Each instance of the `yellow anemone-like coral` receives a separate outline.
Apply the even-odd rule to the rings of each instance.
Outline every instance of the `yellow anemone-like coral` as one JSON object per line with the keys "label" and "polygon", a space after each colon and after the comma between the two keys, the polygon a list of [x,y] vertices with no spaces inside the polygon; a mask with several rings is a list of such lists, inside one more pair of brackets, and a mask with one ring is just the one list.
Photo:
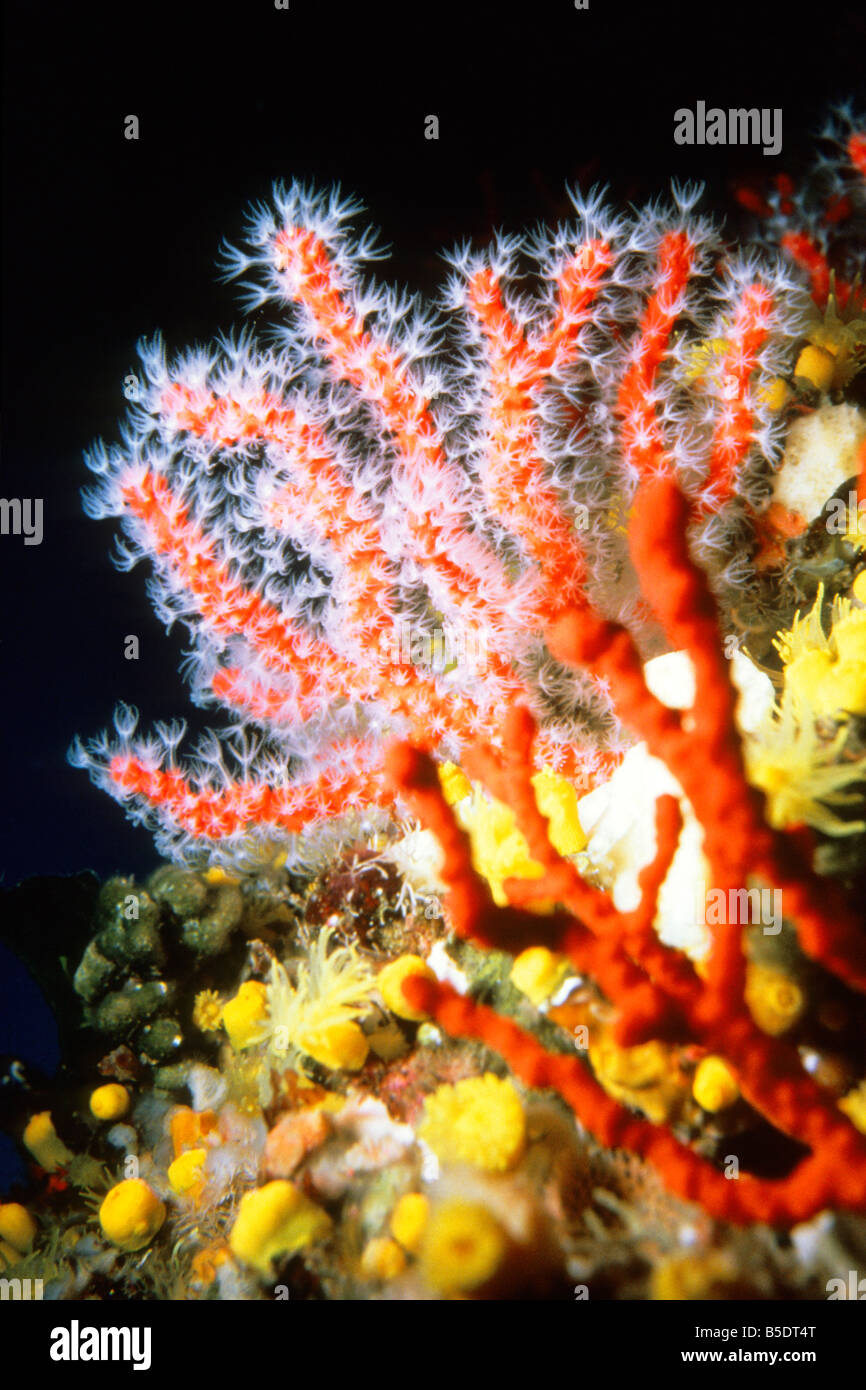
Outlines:
{"label": "yellow anemone-like coral", "polygon": [[300,964],[296,988],[292,984],[284,967],[274,958],[267,986],[267,1018],[261,1036],[267,1039],[270,1054],[282,1061],[300,1053],[333,1070],[358,1070],[366,1060],[370,1045],[356,1020],[371,1010],[371,996],[377,985],[376,976],[353,944],[330,951],[332,933],[324,927],[309,953],[308,962]]}
{"label": "yellow anemone-like coral", "polygon": [[574,971],[568,959],[543,947],[529,947],[515,958],[510,974],[511,982],[534,1003],[538,1006],[555,993],[569,975],[573,975]]}
{"label": "yellow anemone-like coral", "polygon": [[778,1036],[789,1030],[800,1019],[806,1004],[806,999],[799,985],[787,975],[778,970],[750,961],[747,965],[745,991],[745,1000],[751,1014],[758,1027],[771,1036]]}
{"label": "yellow anemone-like coral", "polygon": [[512,1167],[522,1154],[526,1139],[525,1115],[518,1093],[511,1082],[486,1072],[482,1077],[464,1079],[454,1085],[444,1084],[426,1099],[424,1119],[417,1132],[442,1161],[470,1163],[489,1171],[504,1171]]}
{"label": "yellow anemone-like coral", "polygon": [[423,1193],[406,1193],[399,1200],[392,1213],[389,1224],[391,1233],[397,1242],[411,1254],[417,1254],[421,1246],[429,1217],[430,1209],[429,1199]]}
{"label": "yellow anemone-like coral", "polygon": [[35,1220],[23,1205],[13,1202],[0,1205],[0,1240],[7,1242],[20,1255],[28,1254],[32,1249],[38,1229]]}
{"label": "yellow anemone-like coral", "polygon": [[694,1098],[703,1109],[711,1113],[716,1113],[728,1108],[736,1102],[740,1095],[739,1087],[735,1077],[724,1060],[716,1056],[708,1056],[703,1058],[697,1067],[693,1081],[692,1090]]}
{"label": "yellow anemone-like coral", "polygon": [[[862,804],[862,795],[848,788],[866,779],[866,756],[844,758],[848,734],[845,722],[849,714],[866,715],[866,609],[855,608],[849,600],[838,598],[834,601],[829,634],[825,633],[822,619],[823,587],[819,587],[814,606],[804,615],[797,614],[790,630],[780,632],[774,642],[784,664],[785,687],[780,703],[744,746],[749,780],[767,795],[767,819],[776,830],[805,823],[829,835],[851,835],[866,829],[864,819],[843,820],[831,808]],[[819,732],[819,721],[833,720],[841,725],[830,738]]]}
{"label": "yellow anemone-like coral", "polygon": [[[510,877],[529,879],[543,877],[543,866],[532,858],[527,841],[517,826],[515,814],[509,806],[489,796],[478,787],[472,787],[471,792],[455,803],[455,812],[459,823],[469,835],[475,869],[489,882],[496,903],[503,906],[507,901],[503,883]],[[586,847],[587,838],[580,824],[577,793],[570,783],[547,767],[532,777],[537,807],[548,819],[551,844],[563,855],[574,855]],[[443,782],[448,800],[464,789],[464,782],[453,775]]]}
{"label": "yellow anemone-like coral", "polygon": [[263,1024],[268,1012],[268,997],[267,988],[263,982],[251,980],[241,985],[236,996],[225,1004],[221,1011],[221,1020],[234,1050],[239,1051],[256,1044],[261,1039]]}
{"label": "yellow anemone-like coral", "polygon": [[833,836],[851,835],[866,829],[866,820],[842,820],[831,808],[862,804],[863,796],[847,789],[866,778],[866,756],[841,762],[848,731],[843,726],[828,740],[820,738],[810,711],[802,706],[786,691],[778,711],[745,745],[745,759],[750,782],[766,794],[766,817],[773,828],[780,829],[805,824]]}
{"label": "yellow anemone-like coral", "polygon": [[217,990],[202,990],[195,997],[192,1019],[195,1026],[205,1032],[216,1031],[220,1025],[223,1005],[223,1001]]}
{"label": "yellow anemone-like coral", "polygon": [[779,633],[775,643],[784,663],[786,691],[791,693],[800,704],[808,706],[815,718],[836,716],[848,713],[866,715],[866,609],[854,608],[849,600],[838,598],[834,601],[829,632],[825,635],[822,619],[823,587],[819,587],[814,607],[803,617],[798,613],[790,630]]}
{"label": "yellow anemone-like coral", "polygon": [[656,1040],[630,1047],[623,1047],[616,1043],[609,1029],[597,1025],[593,1030],[589,1050],[589,1056],[597,1081],[611,1097],[639,1110],[654,1123],[659,1124],[669,1121],[681,1107],[687,1089],[675,1049]]}
{"label": "yellow anemone-like coral", "polygon": [[837,1102],[838,1106],[848,1117],[857,1129],[866,1135],[866,1078]]}
{"label": "yellow anemone-like coral", "polygon": [[436,1208],[431,1217],[421,1250],[421,1265],[424,1276],[430,1287],[444,1294],[456,1294],[474,1291],[489,1281],[500,1267],[507,1250],[507,1239],[503,1229],[487,1209],[481,1204],[456,1200],[444,1203]]}
{"label": "yellow anemone-like coral", "polygon": [[389,1237],[382,1236],[371,1239],[365,1247],[360,1260],[360,1271],[363,1278],[383,1282],[394,1278],[403,1272],[407,1264],[406,1255],[397,1242]]}
{"label": "yellow anemone-like coral", "polygon": [[421,1022],[429,1016],[413,1008],[406,999],[401,988],[405,980],[413,976],[435,981],[436,977],[432,969],[417,955],[405,954],[383,967],[378,974],[377,985],[387,1008],[399,1017],[409,1021]]}
{"label": "yellow anemone-like coral", "polygon": [[174,1160],[168,1169],[167,1176],[172,1189],[180,1195],[198,1196],[203,1189],[205,1181],[204,1170],[208,1151],[204,1148],[188,1149]]}
{"label": "yellow anemone-like coral", "polygon": [[122,1250],[129,1252],[137,1251],[149,1243],[159,1231],[166,1217],[166,1207],[155,1192],[141,1179],[127,1179],[110,1190],[101,1205],[99,1212],[99,1220],[103,1231],[108,1240]]}
{"label": "yellow anemone-like coral", "polygon": [[293,1254],[328,1233],[332,1224],[327,1212],[308,1199],[292,1182],[277,1180],[247,1193],[241,1200],[239,1212],[229,1237],[231,1250],[237,1258],[257,1269],[262,1275],[268,1276],[272,1259]]}
{"label": "yellow anemone-like coral", "polygon": [[67,1167],[74,1160],[74,1155],[57,1135],[49,1110],[32,1115],[22,1135],[24,1145],[43,1169],[48,1172]]}
{"label": "yellow anemone-like coral", "polygon": [[92,1113],[96,1118],[106,1121],[114,1121],[119,1119],[128,1112],[130,1101],[129,1094],[125,1087],[117,1083],[109,1083],[95,1089],[91,1095],[89,1104]]}

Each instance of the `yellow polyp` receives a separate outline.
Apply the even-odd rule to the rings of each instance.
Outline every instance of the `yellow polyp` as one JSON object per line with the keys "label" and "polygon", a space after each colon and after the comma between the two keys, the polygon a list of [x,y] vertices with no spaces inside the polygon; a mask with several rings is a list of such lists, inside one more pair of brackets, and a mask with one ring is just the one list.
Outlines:
{"label": "yellow polyp", "polygon": [[507,1250],[507,1239],[502,1228],[488,1210],[480,1204],[456,1200],[439,1205],[432,1214],[421,1250],[422,1273],[430,1287],[444,1294],[471,1292],[485,1285],[499,1270]]}
{"label": "yellow polyp", "polygon": [[812,345],[808,345],[801,351],[794,369],[794,376],[804,379],[821,392],[829,390],[833,380],[836,364],[834,355],[825,348]]}
{"label": "yellow polyp", "polygon": [[206,870],[202,876],[209,885],[219,886],[226,884],[237,884],[240,880],[236,877],[230,874],[222,866],[212,866]]}
{"label": "yellow polyp", "polygon": [[238,1051],[254,1045],[261,1039],[262,1031],[261,1026],[268,1014],[267,989],[264,983],[250,980],[241,985],[237,995],[222,1007],[221,1019],[233,1048]]}
{"label": "yellow polyp", "polygon": [[609,1032],[597,1025],[590,1035],[589,1058],[598,1082],[611,1097],[639,1110],[654,1123],[660,1124],[669,1120],[681,1106],[686,1087],[674,1049],[658,1041],[653,1041],[626,1048],[617,1044]]}
{"label": "yellow polyp", "polygon": [[[453,764],[446,764],[445,785],[450,786],[460,825],[469,834],[474,867],[489,883],[495,902],[501,906],[508,901],[503,885],[508,878],[536,879],[544,876],[544,866],[533,859],[525,837],[519,828],[512,807],[486,795],[479,787],[472,787]],[[532,778],[537,807],[548,820],[550,841],[556,850],[563,855],[574,855],[585,848],[587,840],[579,819],[577,794],[573,785],[546,766]],[[556,904],[536,901],[530,907],[538,913],[552,911]],[[440,768],[440,782],[444,774]]]}
{"label": "yellow polyp", "polygon": [[327,1069],[357,1071],[365,1064],[369,1051],[369,1043],[359,1025],[351,1020],[328,1024],[315,1032],[311,1031],[304,1034],[302,1041],[303,1050]]}
{"label": "yellow polyp", "polygon": [[420,1193],[406,1193],[397,1203],[392,1213],[389,1224],[392,1236],[407,1252],[414,1255],[420,1250],[430,1213],[430,1203],[428,1198]]}
{"label": "yellow polyp", "polygon": [[427,1018],[427,1014],[412,1007],[405,998],[402,989],[403,982],[412,977],[418,977],[435,982],[436,976],[430,967],[417,955],[405,954],[385,966],[379,973],[377,979],[377,986],[387,1008],[399,1018],[419,1022]]}
{"label": "yellow polyp", "polygon": [[0,1239],[9,1243],[21,1256],[31,1252],[38,1230],[36,1222],[24,1206],[17,1202],[0,1204]]}
{"label": "yellow polyp", "polygon": [[856,577],[853,584],[852,589],[853,594],[859,603],[866,605],[866,569],[863,569]]}
{"label": "yellow polyp", "polygon": [[791,390],[784,378],[776,378],[757,393],[758,400],[774,413],[783,409],[791,397]]}
{"label": "yellow polyp", "polygon": [[472,790],[472,784],[460,768],[452,762],[445,762],[437,768],[441,789],[448,804],[453,805],[469,796]]}
{"label": "yellow polyp", "polygon": [[130,1102],[129,1094],[125,1087],[117,1083],[110,1083],[97,1088],[91,1095],[89,1104],[92,1114],[98,1119],[105,1121],[117,1121],[128,1112]]}
{"label": "yellow polyp", "polygon": [[383,1282],[395,1278],[405,1270],[407,1263],[406,1256],[397,1241],[385,1236],[371,1239],[363,1250],[360,1263],[360,1271],[363,1278]]}
{"label": "yellow polyp", "polygon": [[501,906],[508,901],[503,887],[505,880],[512,877],[530,879],[542,877],[544,873],[543,865],[532,859],[526,839],[517,827],[513,811],[502,803],[490,801],[480,794],[474,798],[472,806],[461,811],[460,821],[469,832],[474,868],[487,879],[495,902]]}
{"label": "yellow polyp", "polygon": [[417,1132],[443,1162],[469,1163],[489,1171],[504,1171],[514,1166],[522,1154],[526,1139],[526,1121],[520,1098],[511,1082],[486,1072],[482,1077],[464,1079],[453,1085],[443,1084],[426,1099],[424,1118]]}
{"label": "yellow polyp", "polygon": [[806,1002],[803,992],[795,981],[780,971],[750,961],[747,963],[745,993],[745,1000],[754,1021],[764,1032],[772,1036],[778,1036],[789,1030],[802,1015]]}
{"label": "yellow polyp", "polygon": [[821,686],[833,669],[833,660],[829,650],[806,650],[795,658],[785,669],[785,681],[787,690],[792,690],[809,704],[813,710],[817,708],[820,697]]}
{"label": "yellow polyp", "polygon": [[586,848],[587,837],[580,823],[577,792],[572,784],[546,766],[531,778],[538,808],[549,820],[549,837],[556,851],[565,856],[577,854]]}
{"label": "yellow polyp", "polygon": [[722,359],[730,352],[731,344],[729,340],[720,337],[716,337],[699,342],[690,346],[684,376],[687,381],[695,381],[706,375],[718,359]]}
{"label": "yellow polyp", "polygon": [[188,1149],[174,1160],[168,1169],[167,1177],[172,1188],[178,1194],[198,1195],[204,1186],[204,1168],[208,1151],[204,1148]]}
{"label": "yellow polyp", "polygon": [[325,1211],[307,1198],[293,1183],[283,1180],[276,1180],[247,1193],[241,1200],[239,1211],[229,1238],[231,1250],[237,1258],[257,1269],[264,1276],[269,1275],[273,1258],[291,1255],[328,1233],[331,1228],[331,1219]]}
{"label": "yellow polyp", "polygon": [[692,1086],[692,1092],[695,1099],[705,1111],[716,1113],[730,1107],[738,1100],[740,1093],[736,1079],[724,1060],[715,1056],[709,1056],[702,1059],[696,1070]]}
{"label": "yellow polyp", "polygon": [[99,1221],[106,1238],[120,1249],[131,1252],[141,1249],[151,1241],[161,1228],[166,1216],[166,1207],[155,1192],[141,1179],[127,1179],[110,1190],[99,1209]]}
{"label": "yellow polyp", "polygon": [[843,1111],[859,1131],[866,1134],[866,1079],[863,1079],[857,1086],[838,1101],[838,1108]]}
{"label": "yellow polyp", "polygon": [[205,990],[198,993],[195,997],[192,1018],[194,1025],[203,1032],[216,1031],[219,1027],[222,1019],[223,1001],[218,992],[213,990]]}
{"label": "yellow polyp", "polygon": [[730,1257],[719,1251],[709,1251],[702,1254],[680,1254],[664,1258],[653,1267],[650,1279],[651,1298],[656,1301],[717,1299],[730,1296],[730,1290],[736,1279],[736,1269]]}
{"label": "yellow polyp", "polygon": [[859,715],[866,715],[866,659],[857,661],[848,660],[835,663],[820,687],[818,694],[820,708],[837,715],[848,713]]}
{"label": "yellow polyp", "polygon": [[50,1110],[34,1114],[28,1123],[22,1136],[24,1145],[43,1169],[49,1172],[68,1167],[74,1156],[57,1134],[52,1121]]}
{"label": "yellow polyp", "polygon": [[556,954],[544,947],[530,947],[515,958],[510,974],[511,982],[535,1004],[539,1005],[555,993],[572,971],[569,961],[565,957]]}

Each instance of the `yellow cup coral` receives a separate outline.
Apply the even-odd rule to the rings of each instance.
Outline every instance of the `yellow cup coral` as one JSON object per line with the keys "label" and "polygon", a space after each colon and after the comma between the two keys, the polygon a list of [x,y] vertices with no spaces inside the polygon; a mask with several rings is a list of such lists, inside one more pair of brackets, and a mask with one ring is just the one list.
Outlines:
{"label": "yellow cup coral", "polygon": [[117,1083],[110,1083],[97,1088],[92,1092],[89,1103],[92,1114],[98,1119],[106,1121],[116,1121],[126,1114],[129,1108],[130,1101],[129,1094],[124,1086]]}
{"label": "yellow cup coral", "polygon": [[866,1078],[837,1102],[838,1106],[848,1117],[857,1129],[866,1135]]}
{"label": "yellow cup coral", "polygon": [[165,1205],[147,1183],[140,1179],[127,1179],[111,1189],[103,1201],[99,1211],[100,1224],[107,1239],[124,1251],[131,1252],[139,1250],[149,1243],[159,1231],[166,1217]]}
{"label": "yellow cup coral", "polygon": [[709,1300],[730,1297],[736,1280],[736,1269],[730,1257],[720,1251],[709,1251],[702,1254],[685,1253],[668,1257],[655,1266],[650,1277],[651,1299],[664,1301],[679,1300]]}
{"label": "yellow cup coral", "polygon": [[26,1126],[23,1136],[23,1142],[41,1168],[49,1172],[68,1167],[74,1156],[57,1134],[53,1124],[50,1111],[44,1111],[33,1115]]}
{"label": "yellow cup coral", "polygon": [[306,1032],[303,1038],[303,1048],[307,1054],[322,1065],[333,1070],[358,1070],[364,1065],[369,1051],[369,1043],[360,1026],[352,1020],[342,1021],[337,1020],[319,1029]]}
{"label": "yellow cup coral", "polygon": [[397,1277],[406,1267],[407,1263],[405,1253],[394,1239],[382,1236],[374,1238],[368,1242],[361,1256],[360,1269],[363,1278],[383,1282]]}
{"label": "yellow cup coral", "polygon": [[411,1254],[417,1254],[420,1249],[429,1216],[430,1206],[429,1199],[421,1193],[406,1193],[397,1203],[391,1216],[389,1224],[391,1233],[401,1246]]}
{"label": "yellow cup coral", "polygon": [[424,1119],[417,1132],[444,1162],[466,1162],[490,1171],[505,1171],[516,1163],[524,1149],[526,1137],[525,1115],[519,1096],[511,1082],[486,1072],[482,1077],[465,1079],[454,1085],[442,1085],[426,1099]]}
{"label": "yellow cup coral", "polygon": [[32,1248],[38,1229],[35,1221],[25,1207],[18,1202],[0,1204],[0,1239],[7,1242],[21,1255],[28,1254]]}
{"label": "yellow cup coral", "polygon": [[692,1090],[695,1099],[704,1110],[715,1113],[729,1107],[736,1102],[740,1094],[736,1079],[728,1066],[721,1057],[708,1056],[703,1058],[697,1067],[693,1081]]}
{"label": "yellow cup coral", "polygon": [[500,1267],[507,1250],[507,1238],[501,1226],[483,1205],[456,1200],[444,1203],[436,1208],[431,1217],[421,1250],[421,1266],[426,1281],[433,1289],[446,1294],[455,1294],[477,1290],[491,1279]]}
{"label": "yellow cup coral", "polygon": [[204,1186],[204,1167],[207,1157],[207,1148],[194,1148],[186,1151],[173,1161],[168,1170],[167,1176],[172,1189],[179,1194],[198,1195]]}
{"label": "yellow cup coral", "polygon": [[822,392],[829,390],[833,380],[836,364],[834,355],[825,348],[808,344],[800,353],[794,369],[794,375],[805,380]]}
{"label": "yellow cup coral", "polygon": [[417,976],[435,982],[436,977],[433,971],[418,955],[404,954],[384,967],[378,974],[377,985],[387,1008],[398,1017],[411,1021],[420,1022],[427,1018],[426,1014],[413,1008],[403,995],[402,986],[405,980],[413,976]]}
{"label": "yellow cup coral", "polygon": [[607,1093],[615,1099],[638,1109],[654,1123],[660,1124],[670,1120],[680,1107],[686,1090],[675,1049],[656,1040],[630,1047],[621,1047],[607,1030],[596,1027],[589,1049],[589,1057],[597,1079]]}
{"label": "yellow cup coral", "polygon": [[747,965],[745,992],[745,1000],[754,1021],[766,1033],[776,1037],[783,1034],[797,1022],[804,1010],[806,1001],[803,992],[795,981],[782,972],[750,961]]}
{"label": "yellow cup coral", "polygon": [[267,988],[263,983],[250,980],[241,985],[236,996],[222,1007],[221,1019],[233,1048],[239,1051],[256,1044],[262,1037],[262,1024],[268,1013]]}
{"label": "yellow cup coral", "polygon": [[555,954],[545,947],[531,947],[522,952],[515,960],[510,973],[511,982],[537,1006],[553,995],[573,970],[567,958]]}
{"label": "yellow cup coral", "polygon": [[237,1258],[257,1269],[264,1276],[269,1275],[272,1259],[293,1254],[328,1233],[332,1221],[325,1211],[307,1198],[298,1187],[286,1180],[275,1180],[244,1195],[229,1240],[231,1250]]}

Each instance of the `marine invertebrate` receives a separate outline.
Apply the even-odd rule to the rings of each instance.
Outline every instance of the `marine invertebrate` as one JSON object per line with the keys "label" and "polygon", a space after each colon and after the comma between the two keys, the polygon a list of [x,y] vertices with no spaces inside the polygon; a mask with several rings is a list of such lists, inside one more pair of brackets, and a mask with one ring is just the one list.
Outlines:
{"label": "marine invertebrate", "polygon": [[[169,362],[160,341],[142,345],[142,383],[120,448],[95,447],[87,460],[100,481],[85,497],[90,515],[120,517],[127,536],[120,563],[147,558],[154,567],[153,596],[165,621],[184,620],[194,642],[188,664],[196,701],[224,706],[233,721],[225,738],[209,735],[186,770],[176,762],[184,728],[177,722],[136,738],[136,712],[118,708],[114,736],[75,746],[71,757],[156,832],[159,846],[176,857],[233,861],[304,852],[295,837],[311,824],[393,804],[382,761],[385,734],[407,735],[451,760],[480,735],[498,744],[500,707],[522,699],[538,717],[538,794],[561,801],[616,765],[626,738],[599,680],[563,669],[544,643],[551,622],[591,589],[606,612],[640,627],[642,609],[621,534],[610,526],[611,511],[627,515],[647,460],[663,441],[703,520],[696,542],[722,590],[741,582],[743,509],[760,498],[767,461],[778,457],[783,425],[764,395],[792,354],[797,332],[797,287],[781,268],[724,246],[716,227],[695,212],[699,189],[674,188],[672,203],[616,217],[599,197],[575,198],[574,222],[525,237],[499,237],[488,255],[458,250],[446,294],[447,318],[361,280],[362,262],[378,253],[368,234],[354,241],[346,227],[355,205],[296,186],[275,191],[275,208],[254,210],[246,250],[226,252],[227,272],[246,277],[248,306],[278,305],[290,315],[271,349],[258,348],[248,334]],[[717,369],[697,377],[687,369],[696,340],[724,341]],[[543,289],[533,301],[520,291],[527,258]]]}
{"label": "marine invertebrate", "polygon": [[[514,709],[507,720],[507,755],[476,749],[467,764],[516,809],[524,833],[546,872],[541,880],[510,880],[508,907],[497,908],[472,866],[468,842],[446,802],[428,755],[403,744],[392,751],[392,774],[423,820],[436,830],[442,844],[449,915],[459,933],[484,945],[517,950],[539,941],[568,955],[578,971],[592,974],[616,1008],[615,1038],[623,1044],[692,1037],[728,1064],[745,1098],[781,1129],[809,1144],[813,1151],[785,1179],[767,1180],[744,1175],[733,1183],[658,1125],[637,1118],[611,1097],[578,1057],[547,1054],[538,1042],[508,1020],[444,984],[409,978],[402,987],[412,1005],[427,1009],[446,1030],[488,1041],[528,1085],[555,1087],[601,1143],[630,1147],[658,1167],[671,1189],[730,1221],[796,1222],[833,1203],[866,1210],[866,1149],[853,1127],[841,1121],[832,1099],[806,1075],[797,1053],[755,1026],[744,997],[746,975],[739,922],[712,926],[712,950],[700,976],[680,954],[662,945],[652,929],[655,899],[677,842],[681,820],[673,797],[660,797],[657,810],[658,857],[641,875],[642,901],[634,913],[618,915],[606,894],[592,889],[551,845],[529,783],[534,723],[526,711]],[[734,688],[719,652],[717,621],[709,590],[686,545],[687,509],[675,483],[661,470],[643,481],[644,505],[635,507],[629,537],[639,573],[670,636],[689,651],[698,673],[698,697],[686,717],[662,706],[645,686],[640,662],[627,632],[581,607],[561,619],[550,641],[572,661],[591,661],[610,671],[628,717],[680,779],[705,830],[704,846],[716,884],[738,884],[756,873],[784,886],[787,914],[797,925],[802,949],[854,988],[866,991],[866,943],[858,916],[841,895],[794,861],[792,844],[771,832],[759,798],[747,782],[733,715]],[[565,908],[549,920],[524,910],[536,896],[556,898]]]}
{"label": "marine invertebrate", "polygon": [[332,1225],[329,1215],[291,1183],[284,1180],[275,1180],[244,1194],[229,1238],[230,1251],[240,1260],[255,1267],[261,1274],[268,1276],[272,1259],[294,1253],[314,1241],[326,1236]]}
{"label": "marine invertebrate", "polygon": [[[593,981],[616,1011],[609,1034],[590,1042],[610,1095],[577,1057],[553,1054],[475,1000],[412,970],[398,982],[408,1010],[488,1043],[532,1086],[554,1085],[602,1143],[624,1144],[656,1165],[677,1193],[700,1201],[714,1215],[792,1223],[832,1202],[866,1206],[863,1142],[783,1040],[767,1036],[749,1015],[739,921],[714,924],[707,966],[700,973],[652,930],[656,901],[677,846],[683,815],[673,795],[657,800],[657,856],[641,875],[642,902],[618,914],[607,896],[581,878],[572,856],[584,840],[575,797],[615,766],[634,736],[674,777],[702,830],[713,891],[743,893],[752,879],[780,888],[802,951],[853,988],[866,987],[866,946],[851,906],[804,865],[803,841],[778,833],[747,776],[723,642],[735,596],[758,601],[744,544],[781,458],[788,394],[779,389],[801,354],[806,294],[795,272],[756,250],[729,245],[696,210],[699,192],[675,187],[671,203],[614,216],[597,196],[575,199],[575,220],[454,256],[444,320],[362,281],[360,264],[376,253],[369,237],[353,242],[345,225],[355,209],[334,194],[276,190],[275,208],[255,210],[246,251],[227,251],[227,271],[247,277],[247,304],[286,308],[275,348],[243,336],[168,362],[160,342],[143,347],[144,378],[121,449],[95,449],[89,458],[100,484],[88,495],[90,514],[121,516],[125,564],[147,556],[160,614],[189,626],[193,694],[236,722],[200,745],[196,763],[181,767],[182,726],[160,725],[148,739],[135,738],[136,719],[124,706],[115,717],[116,737],[77,747],[73,759],[157,831],[160,846],[194,862],[304,862],[312,830],[349,814],[354,827],[389,832],[387,818],[402,797],[440,838],[447,909],[457,932],[485,947],[522,951],[542,945]],[[662,1126],[626,1108],[647,1073],[663,1087],[674,1048],[689,1043],[726,1061],[744,1099],[812,1151],[788,1178],[728,1181]],[[351,945],[331,952],[325,927],[295,983],[277,959],[251,1013],[242,1010],[243,1041],[359,1071],[369,1054],[360,1022],[376,979]],[[429,1103],[440,1150],[506,1169],[523,1144],[523,1112],[511,1082],[488,1076],[436,1092]],[[494,901],[474,867],[458,806],[465,772],[437,768],[431,755],[460,767],[487,790]],[[670,710],[650,693],[642,658],[663,648],[690,658],[697,696],[690,708]],[[270,1216],[249,1246],[265,1268]],[[521,282],[528,261],[541,292],[528,295]],[[190,946],[205,953],[211,940],[192,926]],[[654,1093],[659,1121],[670,1119],[668,1096]],[[214,927],[219,950],[233,915]]]}
{"label": "marine invertebrate", "polygon": [[[507,1170],[519,1159],[526,1141],[526,1123],[522,1104],[513,1083],[486,1072],[482,1077],[467,1078],[453,1085],[443,1084],[426,1100],[424,1118],[418,1132],[442,1161],[470,1163],[493,1172]],[[413,982],[419,979],[418,975],[409,977]]]}
{"label": "marine invertebrate", "polygon": [[284,1069],[292,1054],[303,1053],[331,1069],[358,1070],[366,1060],[369,1045],[356,1020],[371,1008],[370,997],[376,986],[376,980],[367,962],[360,956],[354,943],[331,950],[333,932],[326,926],[319,934],[306,962],[298,967],[297,985],[293,986],[284,967],[275,957],[272,961],[264,1000],[266,1010],[257,1025],[256,1041],[267,1043],[269,1051]]}
{"label": "marine invertebrate", "polygon": [[114,1186],[105,1197],[99,1209],[99,1221],[104,1234],[113,1244],[126,1251],[137,1251],[150,1243],[165,1221],[166,1207],[150,1186],[140,1178],[129,1178]]}
{"label": "marine invertebrate", "polygon": [[497,1273],[508,1251],[508,1239],[501,1226],[485,1206],[479,1203],[451,1200],[442,1203],[432,1212],[421,1248],[421,1261],[424,1277],[431,1287],[447,1295],[473,1292],[486,1283]]}

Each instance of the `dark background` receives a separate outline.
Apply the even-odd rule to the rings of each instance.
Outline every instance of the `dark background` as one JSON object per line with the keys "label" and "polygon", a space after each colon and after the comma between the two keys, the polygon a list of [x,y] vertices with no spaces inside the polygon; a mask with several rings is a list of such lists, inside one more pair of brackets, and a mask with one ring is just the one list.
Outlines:
{"label": "dark background", "polygon": [[[156,861],[148,832],[128,825],[120,808],[64,760],[72,736],[97,734],[121,699],[141,707],[143,724],[192,712],[177,668],[185,644],[180,627],[167,637],[148,607],[144,566],[123,575],[107,559],[115,527],[83,516],[78,489],[89,481],[81,453],[98,436],[113,441],[123,408],[122,379],[136,364],[136,340],[161,328],[171,351],[241,322],[234,290],[217,282],[214,261],[222,237],[237,241],[249,202],[267,197],[274,179],[338,182],[361,198],[395,254],[377,273],[424,292],[440,284],[439,251],[468,236],[484,241],[495,224],[510,228],[569,215],[565,184],[607,183],[618,204],[663,194],[671,177],[706,179],[710,206],[737,216],[731,190],[739,180],[799,166],[830,103],[857,94],[866,46],[863,5],[804,9],[802,21],[778,3],[672,4],[590,0],[589,11],[576,11],[572,0],[537,0],[532,4],[352,3],[294,0],[286,12],[263,0],[94,5],[8,0],[4,6],[2,452],[2,496],[44,498],[44,540],[38,547],[0,536],[2,711],[0,751],[0,884],[7,888],[34,874],[147,872]],[[676,147],[672,113],[701,99],[709,105],[783,107],[784,151],[772,161],[753,149]],[[54,1040],[26,976],[0,947],[0,1051],[53,1065]],[[140,635],[141,660],[122,659],[125,634]],[[426,115],[440,117],[440,140],[424,140]],[[139,141],[124,140],[124,116],[140,119]]]}

